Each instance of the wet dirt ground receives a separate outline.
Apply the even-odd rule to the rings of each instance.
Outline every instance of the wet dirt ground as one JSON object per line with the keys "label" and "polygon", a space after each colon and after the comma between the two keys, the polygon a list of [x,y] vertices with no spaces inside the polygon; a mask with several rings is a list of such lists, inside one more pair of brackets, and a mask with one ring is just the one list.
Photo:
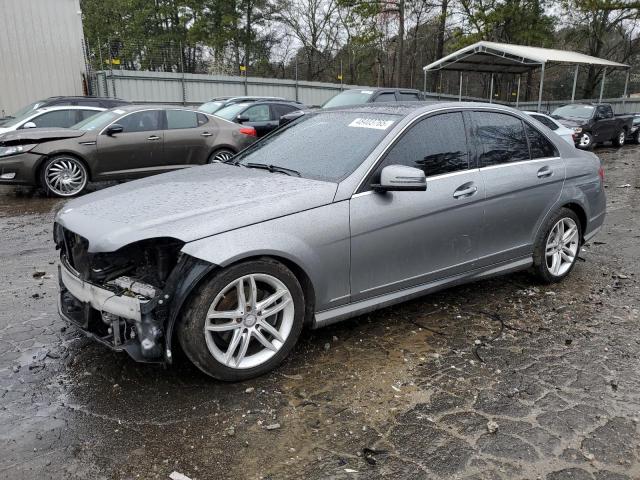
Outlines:
{"label": "wet dirt ground", "polygon": [[605,162],[609,213],[603,232],[582,250],[582,260],[564,284],[542,287],[526,272],[456,288],[306,334],[288,361],[276,371],[255,380],[237,384],[214,382],[181,359],[171,368],[133,363],[125,354],[116,354],[82,337],[74,327],[65,326],[56,313],[56,255],[51,238],[53,215],[65,202],[43,198],[39,193],[0,188],[0,478],[21,479],[165,479],[175,470],[193,479],[324,478],[621,480],[640,478],[640,316],[640,147],[627,146],[620,150],[602,148],[595,150]]}

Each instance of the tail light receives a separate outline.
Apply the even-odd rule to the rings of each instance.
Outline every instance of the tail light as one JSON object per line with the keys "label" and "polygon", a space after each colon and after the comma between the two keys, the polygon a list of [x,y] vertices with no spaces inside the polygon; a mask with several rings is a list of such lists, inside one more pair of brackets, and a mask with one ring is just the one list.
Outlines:
{"label": "tail light", "polygon": [[598,171],[598,174],[601,180],[601,183],[604,184],[605,178],[605,176],[604,167],[601,165]]}
{"label": "tail light", "polygon": [[239,129],[239,132],[242,134],[250,136],[257,137],[257,134],[255,128],[251,127],[243,127]]}

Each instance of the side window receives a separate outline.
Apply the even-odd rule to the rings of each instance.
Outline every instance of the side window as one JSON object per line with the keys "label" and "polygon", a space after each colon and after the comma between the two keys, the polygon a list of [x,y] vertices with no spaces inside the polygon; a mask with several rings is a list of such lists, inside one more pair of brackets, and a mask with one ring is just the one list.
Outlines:
{"label": "side window", "polygon": [[209,119],[207,116],[201,113],[197,113],[197,120],[198,126],[201,126],[206,124],[207,122],[208,124]]}
{"label": "side window", "polygon": [[198,126],[198,122],[197,113],[192,111],[178,110],[166,110],[167,124],[167,129],[182,129],[195,128]]}
{"label": "side window", "polygon": [[419,96],[417,93],[413,92],[400,92],[400,100],[405,101],[416,101],[420,100]]}
{"label": "side window", "polygon": [[271,116],[270,113],[270,109],[268,104],[261,104],[259,105],[255,105],[248,108],[244,111],[243,115],[248,117],[250,122],[262,122],[269,121]]}
{"label": "side window", "polygon": [[100,111],[92,110],[77,110],[77,121],[78,123],[90,117],[99,113],[100,113]]}
{"label": "side window", "polygon": [[279,104],[273,104],[272,106],[275,110],[277,118],[279,118],[282,116],[292,112],[301,109],[289,105]]}
{"label": "side window", "polygon": [[529,150],[522,120],[518,118],[507,114],[492,112],[472,112],[475,123],[475,137],[478,144],[479,159],[481,166],[489,166],[530,159]]}
{"label": "side window", "polygon": [[396,100],[395,93],[393,92],[383,92],[375,98],[374,102],[395,102]]}
{"label": "side window", "polygon": [[48,127],[61,127],[66,128],[76,124],[76,112],[73,110],[59,110],[45,113],[31,120],[38,128]]}
{"label": "side window", "polygon": [[560,127],[558,125],[548,118],[544,116],[540,115],[531,115],[531,117],[538,121],[552,130],[556,130]]}
{"label": "side window", "polygon": [[529,141],[531,155],[531,159],[557,157],[558,153],[554,145],[540,132],[537,129],[525,122],[525,127]]}
{"label": "side window", "polygon": [[461,112],[454,112],[437,115],[421,120],[406,132],[391,149],[378,169],[378,175],[382,168],[388,165],[399,164],[422,169],[427,177],[462,170],[469,168],[469,157],[466,140],[465,128]]}
{"label": "side window", "polygon": [[121,120],[115,122],[122,125],[125,133],[141,132],[157,130],[161,130],[160,111],[156,110],[152,110],[150,111],[145,111],[133,113],[120,119]]}

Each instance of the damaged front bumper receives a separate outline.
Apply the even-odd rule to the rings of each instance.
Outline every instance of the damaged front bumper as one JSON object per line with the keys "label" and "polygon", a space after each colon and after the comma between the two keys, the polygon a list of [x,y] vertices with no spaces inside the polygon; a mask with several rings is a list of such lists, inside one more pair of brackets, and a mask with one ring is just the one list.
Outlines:
{"label": "damaged front bumper", "polygon": [[170,361],[170,350],[165,350],[162,339],[164,318],[163,308],[157,309],[164,304],[169,295],[160,293],[152,299],[142,299],[128,291],[122,292],[115,288],[107,288],[86,281],[62,258],[58,267],[60,290],[58,301],[59,313],[63,319],[81,328],[86,335],[117,351],[125,351],[137,361],[150,362]]}

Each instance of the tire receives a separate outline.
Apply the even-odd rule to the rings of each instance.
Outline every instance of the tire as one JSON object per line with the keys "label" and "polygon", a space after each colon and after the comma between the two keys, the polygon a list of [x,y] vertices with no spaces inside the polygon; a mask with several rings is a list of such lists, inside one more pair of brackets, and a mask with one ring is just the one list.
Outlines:
{"label": "tire", "polygon": [[46,160],[40,171],[40,183],[47,196],[61,197],[66,198],[75,196],[81,193],[85,188],[88,182],[88,172],[83,162],[76,157],[69,155],[63,154],[54,156]]}
{"label": "tire", "polygon": [[221,162],[225,162],[237,154],[233,150],[226,148],[220,148],[211,153],[207,161],[208,164]]}
{"label": "tire", "polygon": [[633,137],[633,143],[638,144],[640,144],[640,131],[639,131],[635,133]]}
{"label": "tire", "polygon": [[613,146],[617,148],[624,146],[626,139],[626,134],[625,130],[620,130],[617,135],[612,141]]}
{"label": "tire", "polygon": [[[258,259],[231,266],[218,272],[195,291],[177,326],[178,340],[183,350],[192,363],[207,375],[223,381],[241,381],[261,375],[275,368],[286,358],[298,340],[304,323],[305,301],[303,290],[294,274],[286,267],[277,261],[269,259]],[[241,308],[239,284],[242,280],[246,308]],[[275,298],[273,302],[260,306],[261,302],[269,298]],[[275,309],[275,313],[262,316],[264,311],[271,311]],[[272,346],[268,349],[262,339]],[[251,295],[255,286],[256,296]]]}
{"label": "tire", "polygon": [[[568,208],[561,208],[547,219],[539,233],[534,246],[534,270],[538,278],[544,283],[557,283],[564,279],[573,269],[580,251],[583,227],[577,214]],[[568,239],[561,244],[557,244],[557,236],[560,232]],[[576,228],[573,236],[567,237],[572,227]]]}
{"label": "tire", "polygon": [[578,142],[577,147],[584,150],[589,150],[593,148],[594,144],[593,140],[593,136],[589,133],[587,132],[583,132],[582,134],[581,132]]}

